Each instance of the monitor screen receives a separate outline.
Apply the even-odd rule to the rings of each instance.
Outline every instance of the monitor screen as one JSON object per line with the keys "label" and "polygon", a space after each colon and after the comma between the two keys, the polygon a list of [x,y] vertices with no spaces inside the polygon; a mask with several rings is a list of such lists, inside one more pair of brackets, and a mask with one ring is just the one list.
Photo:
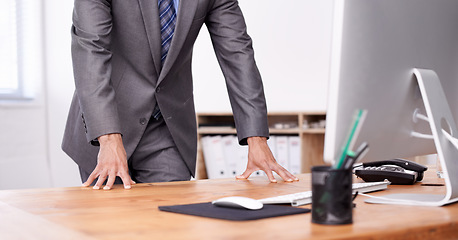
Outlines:
{"label": "monitor screen", "polygon": [[416,78],[413,73],[414,68],[431,69],[438,75],[454,119],[458,120],[458,1],[454,0],[340,0],[335,2],[335,8],[331,64],[324,156],[325,161],[332,164],[339,158],[346,141],[356,109],[367,109],[367,115],[355,142],[355,147],[364,142],[369,143],[369,150],[362,161],[369,161],[418,156],[435,153],[436,148],[433,140],[413,137],[412,132],[431,134],[431,128],[428,122],[414,118],[415,113],[426,115],[425,107]]}

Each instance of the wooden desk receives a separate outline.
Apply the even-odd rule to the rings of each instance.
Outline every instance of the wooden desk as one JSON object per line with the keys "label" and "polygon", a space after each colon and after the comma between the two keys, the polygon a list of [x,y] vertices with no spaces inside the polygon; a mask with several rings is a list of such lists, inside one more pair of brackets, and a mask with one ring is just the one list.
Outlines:
{"label": "wooden desk", "polygon": [[[225,196],[235,195],[259,198],[310,190],[310,174],[299,175],[301,181],[293,183],[269,183],[266,178],[254,178],[248,181],[231,179],[149,184],[138,184],[130,190],[119,188],[108,191],[79,187],[29,190],[0,190],[0,239],[200,239],[320,239],[327,238],[350,239],[458,239],[458,204],[441,207],[423,207],[367,204],[363,202],[366,197],[359,195],[355,201],[357,205],[354,211],[354,223],[349,225],[335,226],[326,226],[311,223],[311,213],[251,221],[237,222],[184,215],[158,211],[158,205],[167,205],[193,203],[210,201]],[[373,194],[375,195],[404,192],[443,193],[444,187],[418,185],[412,186],[389,186],[388,190]],[[436,184],[439,180],[429,173],[423,182]]]}

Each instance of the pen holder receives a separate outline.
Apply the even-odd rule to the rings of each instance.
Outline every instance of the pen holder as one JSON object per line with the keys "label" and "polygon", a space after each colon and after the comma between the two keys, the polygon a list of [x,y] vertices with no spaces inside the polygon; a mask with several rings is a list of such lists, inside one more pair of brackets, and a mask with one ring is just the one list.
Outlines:
{"label": "pen holder", "polygon": [[312,222],[320,224],[333,225],[348,224],[352,223],[352,211],[353,207],[352,200],[352,173],[351,169],[336,169],[326,166],[317,166],[312,168]]}

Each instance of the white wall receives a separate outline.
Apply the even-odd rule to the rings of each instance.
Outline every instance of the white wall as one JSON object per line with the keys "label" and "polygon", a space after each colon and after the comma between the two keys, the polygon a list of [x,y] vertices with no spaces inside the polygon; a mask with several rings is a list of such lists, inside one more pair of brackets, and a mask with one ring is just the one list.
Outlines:
{"label": "white wall", "polygon": [[71,65],[70,50],[70,30],[73,1],[42,0],[41,29],[38,34],[42,34],[43,43],[39,42],[38,47],[42,47],[41,73],[35,79],[35,99],[31,101],[23,101],[14,103],[8,102],[0,102],[0,189],[70,186],[76,186],[81,184],[76,164],[61,151],[60,145],[70,99],[74,88]]}
{"label": "white wall", "polygon": [[[44,13],[44,79],[38,85],[38,99],[30,103],[0,104],[0,189],[45,187],[76,186],[81,185],[76,164],[62,152],[60,147],[69,105],[74,88],[70,54],[70,30],[73,1],[51,0],[42,0]],[[281,2],[285,5],[293,7],[279,9],[275,0],[239,0],[241,6],[246,18],[249,33],[253,39],[257,63],[263,77],[265,90],[269,111],[300,111],[325,110],[326,102],[326,87],[329,64],[329,49],[331,33],[332,0],[286,0]],[[212,49],[206,29],[202,29],[200,38],[196,42],[193,67],[194,73],[196,110],[202,112],[216,112],[231,111],[223,78]]]}
{"label": "white wall", "polygon": [[[281,112],[294,111],[324,111],[326,107],[327,83],[329,68],[333,5],[333,0],[287,0],[281,1],[282,7],[278,5],[279,1],[271,0],[238,0],[246,19],[248,34],[252,37],[256,60],[262,76],[269,111]],[[194,68],[195,96],[196,110],[202,112],[218,112],[231,110],[223,76],[214,55],[208,32],[204,27],[201,32],[195,46],[193,63]]]}
{"label": "white wall", "polygon": [[44,16],[45,28],[45,53],[46,71],[45,86],[47,98],[48,138],[48,157],[50,165],[53,187],[66,186],[76,186],[81,184],[79,173],[77,166],[61,149],[61,143],[66,120],[74,87],[70,48],[71,44],[71,37],[70,32],[72,17],[73,1],[51,0],[44,0],[45,4],[45,12]]}
{"label": "white wall", "polygon": [[21,28],[25,31],[22,35],[26,41],[21,41],[24,46],[19,53],[21,54],[25,53],[27,57],[24,62],[26,66],[21,70],[25,70],[21,75],[25,78],[27,85],[24,89],[28,96],[34,96],[33,100],[2,102],[0,104],[0,189],[40,187],[47,187],[51,186],[51,181],[48,158],[47,157],[47,132],[46,97],[44,93],[43,84],[44,71],[43,70],[42,46],[43,42],[40,37],[32,39],[37,36],[40,36],[41,22],[35,20],[41,18],[40,3],[36,1],[27,3],[28,10],[23,11],[24,15],[21,22]]}
{"label": "white wall", "polygon": [[43,187],[51,187],[50,172],[48,166],[46,136],[46,123],[45,108],[42,101],[38,101],[28,104],[0,104],[0,189],[22,188]]}

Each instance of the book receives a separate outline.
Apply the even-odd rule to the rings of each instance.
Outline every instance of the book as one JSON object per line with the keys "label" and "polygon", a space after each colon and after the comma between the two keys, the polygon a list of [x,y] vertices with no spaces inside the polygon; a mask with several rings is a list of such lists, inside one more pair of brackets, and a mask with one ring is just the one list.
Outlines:
{"label": "book", "polygon": [[276,158],[277,162],[283,167],[288,170],[290,169],[289,164],[289,153],[288,140],[288,136],[276,136],[276,153],[277,157]]}
{"label": "book", "polygon": [[218,136],[205,136],[201,138],[202,148],[208,178],[211,179],[220,178],[224,178],[229,176],[227,169],[223,151],[223,148],[221,136],[217,135]]}
{"label": "book", "polygon": [[239,145],[238,142],[237,137],[233,135],[227,135],[221,137],[223,154],[225,159],[226,165],[226,169],[228,176],[236,177],[238,170],[238,166],[237,165],[240,160],[238,154],[239,156],[238,149]]}
{"label": "book", "polygon": [[301,173],[301,141],[299,136],[288,136],[289,157],[289,166],[290,168],[288,169],[291,173],[295,175]]}

